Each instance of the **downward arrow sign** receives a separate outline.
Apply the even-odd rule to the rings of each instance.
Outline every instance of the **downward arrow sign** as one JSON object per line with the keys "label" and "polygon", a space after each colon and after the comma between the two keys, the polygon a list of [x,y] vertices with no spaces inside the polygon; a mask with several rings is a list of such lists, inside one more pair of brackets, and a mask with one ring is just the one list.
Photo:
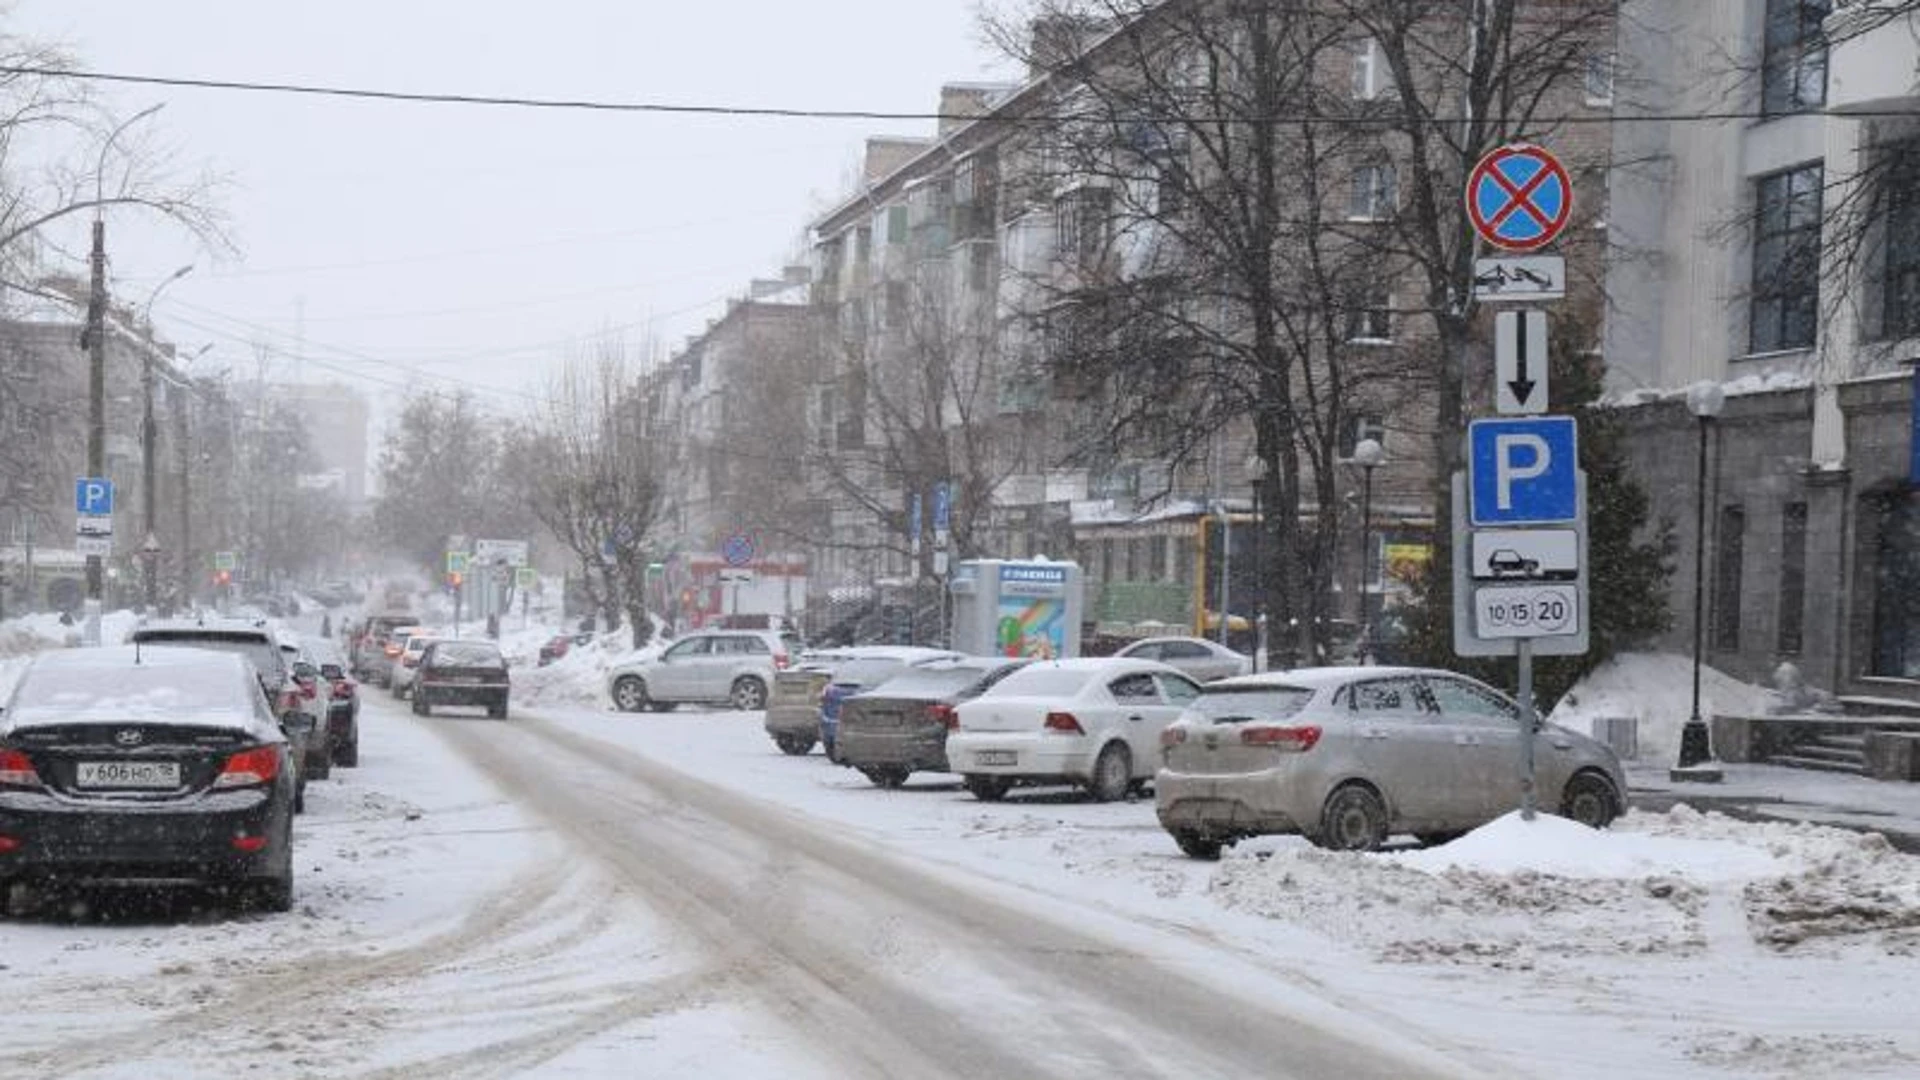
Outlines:
{"label": "downward arrow sign", "polygon": [[1529,346],[1529,322],[1533,313],[1524,313],[1522,322],[1515,326],[1516,377],[1507,384],[1517,403],[1523,408],[1528,408],[1536,383],[1531,379],[1532,358]]}
{"label": "downward arrow sign", "polygon": [[1496,317],[1497,411],[1504,415],[1545,413],[1547,407],[1549,367],[1546,312],[1537,310],[1500,312]]}

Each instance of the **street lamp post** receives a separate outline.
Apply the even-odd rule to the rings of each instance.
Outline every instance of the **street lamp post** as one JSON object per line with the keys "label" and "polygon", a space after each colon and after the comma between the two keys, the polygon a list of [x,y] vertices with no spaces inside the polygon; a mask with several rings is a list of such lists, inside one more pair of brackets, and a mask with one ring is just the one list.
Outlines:
{"label": "street lamp post", "polygon": [[1707,519],[1709,430],[1724,406],[1725,390],[1719,383],[1706,381],[1690,387],[1687,394],[1687,406],[1697,420],[1698,438],[1696,485],[1696,514],[1694,604],[1691,710],[1683,729],[1678,762],[1681,769],[1691,769],[1711,760],[1709,732],[1701,712],[1701,684],[1706,612],[1706,529]]}
{"label": "street lamp post", "polygon": [[1254,643],[1254,671],[1268,670],[1268,654],[1269,648],[1267,614],[1268,579],[1264,548],[1265,525],[1262,510],[1262,491],[1268,472],[1267,461],[1256,453],[1248,457],[1245,464],[1245,471],[1250,483],[1252,493],[1254,578],[1256,585],[1254,597],[1255,624]]}
{"label": "street lamp post", "polygon": [[[154,287],[142,307],[142,319],[146,340],[143,348],[142,381],[143,399],[142,454],[142,487],[143,519],[147,540],[141,549],[145,555],[149,544],[158,551],[157,533],[158,529],[156,467],[157,424],[155,416],[155,355],[156,343],[152,328],[151,312],[156,300],[167,287],[194,270],[193,264],[187,264],[176,270]],[[157,595],[157,567],[154,557],[147,555],[146,603],[150,609],[155,604]]]}
{"label": "street lamp post", "polygon": [[1361,552],[1357,586],[1359,661],[1362,665],[1371,663],[1373,653],[1371,604],[1368,592],[1373,560],[1371,497],[1374,470],[1385,462],[1384,448],[1376,439],[1366,438],[1358,441],[1353,450],[1352,459],[1363,470]]}

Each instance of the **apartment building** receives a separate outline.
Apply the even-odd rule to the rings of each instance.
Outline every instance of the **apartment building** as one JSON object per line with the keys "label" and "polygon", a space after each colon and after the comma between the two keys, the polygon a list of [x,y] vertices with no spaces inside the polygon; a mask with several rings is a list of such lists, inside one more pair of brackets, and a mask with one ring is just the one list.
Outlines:
{"label": "apartment building", "polygon": [[[1684,556],[1673,579],[1676,622],[1670,648],[1691,645],[1699,446],[1705,442],[1706,661],[1744,678],[1763,681],[1783,660],[1797,664],[1811,681],[1834,690],[1920,696],[1920,504],[1916,497],[1914,362],[1920,354],[1920,29],[1913,14],[1886,15],[1882,5],[1821,0],[1758,0],[1705,4],[1626,0],[1620,21],[1619,115],[1610,188],[1607,359],[1636,431],[1635,458],[1660,514],[1675,524]],[[1729,396],[1719,417],[1698,420],[1677,391],[1701,380],[1726,386]]]}

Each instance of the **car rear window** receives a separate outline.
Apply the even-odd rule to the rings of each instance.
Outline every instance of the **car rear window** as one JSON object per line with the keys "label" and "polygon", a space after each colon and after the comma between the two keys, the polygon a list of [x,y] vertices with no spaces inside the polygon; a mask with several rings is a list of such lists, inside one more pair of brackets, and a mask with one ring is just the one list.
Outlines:
{"label": "car rear window", "polygon": [[1258,686],[1254,687],[1204,687],[1190,706],[1211,721],[1221,723],[1284,719],[1297,715],[1314,696],[1314,691],[1306,688],[1285,686]]}
{"label": "car rear window", "polygon": [[236,678],[237,673],[223,665],[173,664],[128,665],[113,671],[111,678],[102,678],[102,671],[91,667],[30,669],[17,686],[9,716],[14,722],[23,723],[79,719],[159,721],[227,717],[245,717],[255,709],[248,683]]}
{"label": "car rear window", "polygon": [[288,665],[279,646],[263,634],[255,634],[209,630],[147,630],[136,632],[133,639],[141,643],[206,649],[239,654],[251,661],[258,672],[271,681],[284,678]]}
{"label": "car rear window", "polygon": [[904,660],[893,658],[867,658],[847,661],[834,669],[833,678],[834,683],[853,684],[865,686],[875,685],[907,666]]}
{"label": "car rear window", "polygon": [[436,666],[457,667],[494,667],[503,666],[502,656],[498,649],[490,645],[477,643],[441,643],[434,649],[433,662]]}
{"label": "car rear window", "polygon": [[1013,673],[996,685],[989,693],[993,696],[1065,696],[1078,693],[1089,681],[1103,674],[1099,670],[1083,668],[1063,668],[1045,664],[1038,664]]}
{"label": "car rear window", "polygon": [[960,693],[984,679],[990,669],[981,667],[962,667],[937,669],[908,667],[881,685],[887,693],[913,697],[945,697]]}

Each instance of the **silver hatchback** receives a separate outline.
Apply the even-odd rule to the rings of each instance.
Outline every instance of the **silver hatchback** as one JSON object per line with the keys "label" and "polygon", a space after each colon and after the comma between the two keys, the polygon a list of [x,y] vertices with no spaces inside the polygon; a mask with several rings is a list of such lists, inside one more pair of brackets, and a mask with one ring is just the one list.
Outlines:
{"label": "silver hatchback", "polygon": [[[1353,667],[1314,669],[1240,677],[1207,684],[1179,721],[1162,733],[1163,766],[1155,778],[1157,812],[1162,825],[1189,856],[1217,858],[1222,846],[1246,837],[1298,832],[1322,847],[1371,851],[1392,833],[1409,832],[1427,842],[1442,841],[1496,819],[1521,802],[1519,710],[1509,698],[1475,680],[1442,670]],[[1564,728],[1542,724],[1535,733],[1537,787],[1542,807],[1594,827],[1604,827],[1621,812],[1626,786],[1618,758],[1606,745]]]}

